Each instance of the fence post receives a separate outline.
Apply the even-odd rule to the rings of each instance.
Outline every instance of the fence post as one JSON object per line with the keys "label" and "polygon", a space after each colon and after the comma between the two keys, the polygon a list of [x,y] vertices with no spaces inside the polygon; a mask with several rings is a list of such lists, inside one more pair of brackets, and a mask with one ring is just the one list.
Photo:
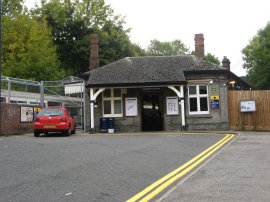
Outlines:
{"label": "fence post", "polygon": [[9,78],[7,78],[8,82],[8,98],[7,103],[10,103],[10,96],[11,86],[11,82]]}

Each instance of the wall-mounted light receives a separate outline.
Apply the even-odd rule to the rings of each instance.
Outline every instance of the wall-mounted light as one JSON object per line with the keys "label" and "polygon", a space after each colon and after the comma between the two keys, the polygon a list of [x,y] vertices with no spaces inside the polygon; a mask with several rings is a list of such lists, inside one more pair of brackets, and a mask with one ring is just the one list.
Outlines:
{"label": "wall-mounted light", "polygon": [[234,85],[236,82],[234,80],[232,80],[228,82],[230,83],[228,84]]}
{"label": "wall-mounted light", "polygon": [[210,79],[209,84],[213,84],[213,80],[211,80]]}
{"label": "wall-mounted light", "polygon": [[232,87],[234,90],[234,86],[236,82],[234,81],[236,80],[230,80],[228,83],[233,86]]}

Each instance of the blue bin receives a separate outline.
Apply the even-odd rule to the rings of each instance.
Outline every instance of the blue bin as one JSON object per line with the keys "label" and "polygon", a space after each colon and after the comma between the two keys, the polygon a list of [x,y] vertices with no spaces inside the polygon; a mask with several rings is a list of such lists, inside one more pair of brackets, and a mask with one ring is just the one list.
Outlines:
{"label": "blue bin", "polygon": [[108,131],[108,119],[106,118],[101,118],[100,121],[100,132],[105,133],[109,132]]}
{"label": "blue bin", "polygon": [[108,129],[113,129],[113,132],[115,128],[114,119],[115,118],[101,118],[100,121],[100,132],[104,133],[108,133]]}
{"label": "blue bin", "polygon": [[114,118],[108,118],[108,129],[115,129]]}

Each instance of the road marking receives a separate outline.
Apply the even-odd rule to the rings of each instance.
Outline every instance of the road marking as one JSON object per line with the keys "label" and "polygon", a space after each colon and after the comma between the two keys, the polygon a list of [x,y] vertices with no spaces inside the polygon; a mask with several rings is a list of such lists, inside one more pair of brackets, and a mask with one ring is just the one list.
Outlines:
{"label": "road marking", "polygon": [[161,202],[165,199],[174,191],[182,184],[184,183],[192,176],[197,172],[200,170],[208,163],[223,151],[227,147],[232,143],[233,143],[234,140],[231,141],[225,145],[212,155],[199,165],[186,175],[177,182],[175,186],[174,186],[163,194],[162,195],[160,198],[156,198],[158,199],[154,201],[156,202]]}
{"label": "road marking", "polygon": [[127,201],[127,202],[142,201],[148,201],[153,198],[162,191],[169,186],[174,182],[191,171],[193,169],[201,163],[221,147],[234,137],[234,135],[232,134],[228,134],[222,139],[189,161],[175,170],[165,176],[159,180],[155,182],[134,196],[128,200]]}
{"label": "road marking", "polygon": [[225,135],[225,133],[219,132],[221,133],[213,132],[188,132],[177,131],[173,132],[154,132],[156,133],[150,132],[143,132],[127,133],[114,133],[110,135],[114,135],[121,136],[132,135],[207,135],[211,134],[216,135]]}

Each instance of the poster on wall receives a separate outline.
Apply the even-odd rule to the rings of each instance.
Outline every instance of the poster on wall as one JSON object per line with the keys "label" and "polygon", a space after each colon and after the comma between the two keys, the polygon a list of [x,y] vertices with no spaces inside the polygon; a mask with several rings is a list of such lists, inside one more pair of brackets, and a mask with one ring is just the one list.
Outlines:
{"label": "poster on wall", "polygon": [[167,115],[178,115],[179,113],[178,97],[166,97],[166,101]]}
{"label": "poster on wall", "polygon": [[34,111],[33,107],[27,107],[21,106],[21,120],[19,120],[23,123],[30,123],[34,121],[34,115],[33,117]]}
{"label": "poster on wall", "polygon": [[125,101],[126,116],[136,116],[138,115],[137,106],[137,98],[126,98]]}
{"label": "poster on wall", "polygon": [[240,101],[240,111],[243,112],[255,112],[256,110],[256,102],[254,101]]}

